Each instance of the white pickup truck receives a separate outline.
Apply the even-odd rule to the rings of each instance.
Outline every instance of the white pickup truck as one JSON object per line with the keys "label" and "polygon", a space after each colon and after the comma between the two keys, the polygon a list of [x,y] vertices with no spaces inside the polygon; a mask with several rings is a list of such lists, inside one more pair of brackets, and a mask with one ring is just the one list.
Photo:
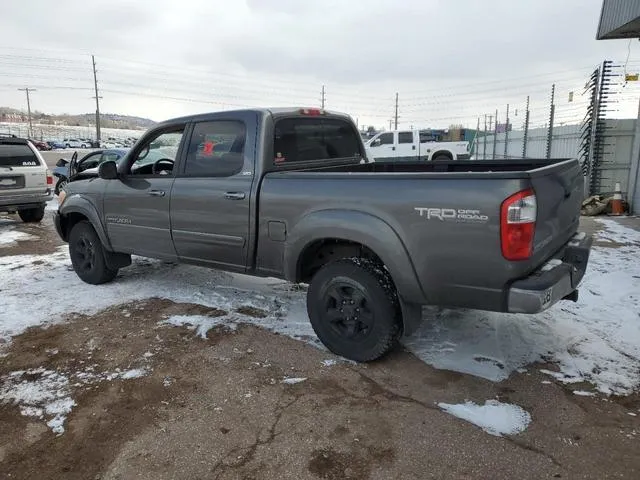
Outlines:
{"label": "white pickup truck", "polygon": [[443,160],[468,160],[470,156],[470,147],[469,142],[442,142],[434,141],[429,131],[412,130],[382,132],[371,138],[365,145],[368,161],[420,161]]}

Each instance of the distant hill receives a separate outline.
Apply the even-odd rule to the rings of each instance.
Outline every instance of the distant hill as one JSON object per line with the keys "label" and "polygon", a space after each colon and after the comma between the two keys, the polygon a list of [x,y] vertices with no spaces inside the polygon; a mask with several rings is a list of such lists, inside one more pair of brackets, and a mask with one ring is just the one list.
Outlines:
{"label": "distant hill", "polygon": [[[95,124],[95,113],[77,114],[67,114],[53,115],[35,111],[32,114],[32,123],[56,125],[76,126],[87,127]],[[100,123],[103,128],[137,129],[145,130],[157,123],[152,120],[146,118],[115,114],[106,113],[100,115]],[[0,122],[28,122],[28,116],[26,112],[8,107],[0,107]]]}

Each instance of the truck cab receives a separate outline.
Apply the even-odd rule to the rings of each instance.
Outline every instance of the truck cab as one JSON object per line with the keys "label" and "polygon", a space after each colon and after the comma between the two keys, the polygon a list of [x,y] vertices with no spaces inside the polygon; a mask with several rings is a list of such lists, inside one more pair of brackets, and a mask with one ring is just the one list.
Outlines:
{"label": "truck cab", "polygon": [[393,131],[379,133],[370,139],[365,145],[369,161],[401,161],[466,160],[470,159],[469,142],[445,142],[439,141],[427,130],[395,130]]}

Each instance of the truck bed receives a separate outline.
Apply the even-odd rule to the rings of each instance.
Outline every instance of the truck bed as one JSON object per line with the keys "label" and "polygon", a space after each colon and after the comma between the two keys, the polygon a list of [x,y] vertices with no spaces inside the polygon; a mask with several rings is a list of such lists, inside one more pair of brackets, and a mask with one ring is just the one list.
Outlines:
{"label": "truck bed", "polygon": [[342,164],[338,162],[328,165],[293,165],[287,170],[292,171],[305,172],[312,171],[335,172],[370,173],[496,173],[500,172],[513,174],[532,171],[570,161],[570,158],[561,158],[559,159],[511,159],[489,160],[444,161],[432,162],[381,162],[358,164]]}
{"label": "truck bed", "polygon": [[[517,159],[519,160],[385,163],[313,165],[291,171],[271,172],[265,175],[260,191],[259,232],[268,232],[270,221],[283,222],[288,239],[295,236],[298,225],[304,225],[307,217],[320,212],[327,216],[335,215],[332,225],[339,225],[347,231],[357,219],[367,216],[389,227],[403,243],[424,292],[424,303],[495,310],[501,305],[506,309],[506,292],[513,281],[529,275],[555,254],[577,232],[583,187],[583,177],[577,160]],[[501,252],[501,204],[510,196],[528,189],[534,190],[537,197],[537,218],[535,230],[533,253],[529,259],[520,261],[506,261]],[[257,267],[270,274],[275,274],[286,244],[278,244],[261,235],[259,244],[271,254],[267,257],[259,254]],[[424,213],[433,209],[456,213],[453,219]],[[338,238],[340,228],[332,228]]]}

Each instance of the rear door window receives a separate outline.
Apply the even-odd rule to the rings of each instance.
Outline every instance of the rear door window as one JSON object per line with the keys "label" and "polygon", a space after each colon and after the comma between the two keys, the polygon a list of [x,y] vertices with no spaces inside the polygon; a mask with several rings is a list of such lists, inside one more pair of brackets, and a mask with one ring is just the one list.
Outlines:
{"label": "rear door window", "polygon": [[311,118],[297,117],[281,119],[275,125],[274,151],[275,157],[273,162],[277,165],[288,163],[355,158],[363,157],[359,132],[347,121],[335,118]]}
{"label": "rear door window", "polygon": [[404,144],[409,143],[409,144],[413,143],[413,132],[399,132],[398,136],[400,144]]}
{"label": "rear door window", "polygon": [[9,167],[35,167],[40,165],[39,159],[27,144],[22,144],[0,143],[0,166]]}
{"label": "rear door window", "polygon": [[216,121],[200,122],[195,124],[190,142],[186,160],[185,175],[189,176],[204,177],[208,176],[219,177],[228,177],[238,174],[244,166],[244,154],[246,138],[246,129],[243,122],[220,120]]}

